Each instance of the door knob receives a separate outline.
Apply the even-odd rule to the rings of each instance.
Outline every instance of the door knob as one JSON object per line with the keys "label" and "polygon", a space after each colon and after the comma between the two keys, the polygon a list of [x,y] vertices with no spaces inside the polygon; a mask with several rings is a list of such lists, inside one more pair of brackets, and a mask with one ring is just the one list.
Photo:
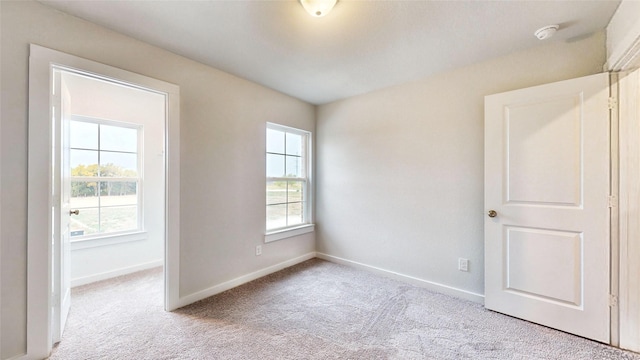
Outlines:
{"label": "door knob", "polygon": [[493,218],[497,216],[497,212],[494,210],[489,210],[487,214],[489,217]]}
{"label": "door knob", "polygon": [[77,210],[73,210],[69,211],[69,214],[72,215],[79,215],[80,211],[79,209],[75,209]]}

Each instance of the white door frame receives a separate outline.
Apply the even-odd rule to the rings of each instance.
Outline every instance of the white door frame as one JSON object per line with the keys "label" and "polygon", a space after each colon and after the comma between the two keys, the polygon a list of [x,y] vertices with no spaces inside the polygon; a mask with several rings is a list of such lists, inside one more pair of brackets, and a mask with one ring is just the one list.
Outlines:
{"label": "white door frame", "polygon": [[639,142],[640,130],[640,69],[633,72],[619,73],[617,83],[619,94],[618,106],[619,120],[619,193],[617,222],[619,231],[619,269],[619,347],[640,352],[640,284],[637,279],[640,272],[640,205],[640,158],[640,146]]}
{"label": "white door frame", "polygon": [[95,77],[128,84],[166,94],[167,115],[165,126],[165,249],[164,254],[165,310],[170,311],[176,309],[179,305],[180,190],[179,106],[180,102],[179,86],[39,46],[31,43],[29,63],[29,143],[28,168],[27,318],[27,352],[26,359],[40,359],[48,357],[52,348],[51,315],[52,303],[52,215],[50,210],[54,200],[52,196],[52,136],[50,94],[52,87],[51,66],[55,65],[91,74]]}
{"label": "white door frame", "polygon": [[604,70],[619,72],[616,85],[612,90],[618,93],[618,108],[614,109],[618,116],[618,130],[619,140],[617,171],[613,176],[619,176],[618,203],[615,222],[618,237],[614,241],[618,264],[612,270],[612,285],[617,287],[618,294],[617,323],[611,325],[616,327],[618,345],[622,348],[640,352],[640,284],[637,279],[640,269],[640,210],[637,205],[640,198],[640,189],[637,185],[640,181],[640,164],[638,138],[633,139],[633,134],[637,135],[640,130],[640,74],[631,72],[640,68],[640,20],[637,16],[640,6],[639,1],[623,0],[607,26],[607,60]]}

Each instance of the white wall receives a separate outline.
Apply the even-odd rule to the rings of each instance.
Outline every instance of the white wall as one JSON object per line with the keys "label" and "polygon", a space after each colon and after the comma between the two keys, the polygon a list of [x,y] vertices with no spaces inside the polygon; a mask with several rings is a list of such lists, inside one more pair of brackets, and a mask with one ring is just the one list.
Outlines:
{"label": "white wall", "polygon": [[[264,204],[265,122],[274,122],[314,131],[314,107],[301,101],[87,22],[50,9],[33,1],[8,2],[3,0],[0,4],[1,96],[0,125],[2,129],[0,149],[1,197],[1,321],[2,348],[0,358],[6,359],[26,352],[26,286],[27,172],[28,44],[33,43],[179,85],[181,93],[181,211],[180,296],[184,297],[194,293],[314,251],[314,233],[267,244],[263,243],[265,212]],[[255,245],[263,245],[263,256],[255,257]]]}
{"label": "white wall", "polygon": [[[162,265],[164,250],[164,153],[165,101],[164,95],[70,74],[63,77],[70,95],[70,114],[101,119],[120,121],[132,124],[142,125],[143,137],[142,145],[143,183],[142,187],[143,233],[132,236],[111,236],[107,239],[76,241],[72,242],[71,263],[71,277],[72,287],[148,268]],[[134,237],[136,241],[122,241]]]}
{"label": "white wall", "polygon": [[[317,191],[320,195],[316,204],[317,224],[317,252],[434,283],[425,285],[480,301],[484,286],[483,223],[486,210],[483,205],[483,104],[485,95],[592,74],[600,72],[605,60],[605,39],[601,32],[592,37],[571,43],[551,42],[532,49],[445,73],[423,80],[320,106],[317,119]],[[469,272],[457,271],[458,257],[470,259]]]}

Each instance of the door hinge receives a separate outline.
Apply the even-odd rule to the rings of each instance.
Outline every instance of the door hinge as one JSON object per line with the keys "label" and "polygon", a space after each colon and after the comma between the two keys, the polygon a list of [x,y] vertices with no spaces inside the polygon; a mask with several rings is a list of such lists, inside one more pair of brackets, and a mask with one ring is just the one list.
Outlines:
{"label": "door hinge", "polygon": [[608,206],[609,208],[613,208],[618,206],[618,200],[616,196],[614,195],[610,195],[608,198]]}
{"label": "door hinge", "polygon": [[618,304],[618,296],[611,294],[609,296],[609,306],[612,307],[616,307]]}
{"label": "door hinge", "polygon": [[613,110],[617,108],[618,103],[617,98],[613,97],[609,97],[608,100],[608,109]]}

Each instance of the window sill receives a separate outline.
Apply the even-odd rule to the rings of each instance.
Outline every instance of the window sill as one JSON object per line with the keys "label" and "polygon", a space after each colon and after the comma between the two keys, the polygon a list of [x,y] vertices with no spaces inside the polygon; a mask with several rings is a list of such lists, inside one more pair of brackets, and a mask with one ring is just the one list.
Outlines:
{"label": "window sill", "polygon": [[293,228],[290,228],[273,231],[265,234],[264,240],[266,244],[267,243],[279,240],[296,236],[308,233],[313,232],[315,228],[315,224],[307,224]]}
{"label": "window sill", "polygon": [[97,237],[83,239],[71,240],[71,251],[76,250],[85,249],[116,244],[130,242],[138,241],[147,239],[147,234],[146,230],[141,232],[137,232],[117,235],[108,235]]}

